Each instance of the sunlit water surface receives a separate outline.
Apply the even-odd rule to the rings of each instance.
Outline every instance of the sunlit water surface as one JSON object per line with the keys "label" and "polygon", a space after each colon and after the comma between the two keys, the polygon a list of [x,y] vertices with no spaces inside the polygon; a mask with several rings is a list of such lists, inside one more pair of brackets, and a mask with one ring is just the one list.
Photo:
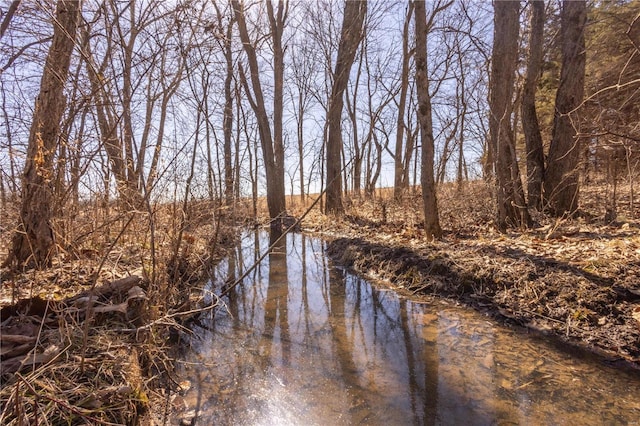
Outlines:
{"label": "sunlit water surface", "polygon": [[[499,325],[474,311],[441,303],[415,303],[390,292],[376,290],[368,282],[329,264],[322,241],[294,233],[281,243],[224,301],[227,309],[219,309],[194,330],[196,335],[181,361],[178,373],[193,384],[183,397],[189,406],[198,410],[197,424],[312,425],[368,424],[373,425],[411,424],[478,425],[500,424],[597,425],[640,424],[640,378],[597,362],[560,351],[540,340]],[[268,232],[244,233],[241,247],[214,271],[215,280],[205,290],[206,295],[242,274],[269,245]]]}

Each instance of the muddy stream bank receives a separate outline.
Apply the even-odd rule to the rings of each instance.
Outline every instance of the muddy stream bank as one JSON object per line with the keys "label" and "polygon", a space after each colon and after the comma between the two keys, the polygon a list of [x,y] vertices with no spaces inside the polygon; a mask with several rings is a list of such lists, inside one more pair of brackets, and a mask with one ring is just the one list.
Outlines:
{"label": "muddy stream bank", "polygon": [[[610,367],[597,358],[558,349],[543,338],[524,335],[521,330],[501,326],[489,317],[446,301],[402,297],[392,291],[377,290],[365,280],[333,264],[326,252],[326,242],[299,234],[289,234],[238,287],[220,301],[225,305],[202,318],[178,362],[177,374],[189,385],[172,402],[180,409],[174,420],[199,424],[623,424],[633,424],[640,419],[640,377],[632,371]],[[235,280],[270,245],[268,232],[244,233],[239,247],[214,270],[213,279],[204,290],[205,299],[212,301],[226,284]]]}

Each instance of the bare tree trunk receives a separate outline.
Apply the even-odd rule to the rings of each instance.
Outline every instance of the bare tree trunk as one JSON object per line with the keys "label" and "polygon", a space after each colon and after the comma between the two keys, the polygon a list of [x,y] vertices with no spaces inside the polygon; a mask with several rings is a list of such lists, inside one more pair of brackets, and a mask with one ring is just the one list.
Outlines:
{"label": "bare tree trunk", "polygon": [[[366,184],[366,194],[369,196],[373,196],[375,193],[376,185],[381,173],[382,167],[382,156],[383,146],[375,132],[371,132],[369,137],[373,140],[374,145],[376,149],[375,151],[375,167],[371,166],[368,172],[368,178]],[[386,133],[384,136],[384,140],[388,142],[388,136]],[[371,163],[374,163],[372,160]]]}
{"label": "bare tree trunk", "polygon": [[457,183],[458,189],[461,189],[464,178],[466,169],[466,165],[465,161],[464,152],[465,125],[467,110],[467,105],[465,97],[465,88],[464,86],[465,80],[463,75],[461,82],[462,84],[461,93],[461,97],[460,101],[462,105],[462,109],[460,118],[460,125],[458,143],[458,153],[457,176]]}
{"label": "bare tree trunk", "polygon": [[298,153],[299,161],[299,172],[300,194],[300,200],[303,206],[306,206],[304,178],[304,117],[305,113],[304,102],[304,96],[303,89],[299,86],[298,99],[297,133]]}
{"label": "bare tree trunk", "polygon": [[205,117],[204,123],[205,127],[205,140],[207,163],[207,182],[209,201],[213,202],[217,198],[216,193],[214,180],[215,180],[213,165],[213,158],[211,150],[211,128],[210,123],[207,117],[209,117],[209,104],[208,95],[209,87],[208,82],[203,96],[203,106]]}
{"label": "bare tree trunk", "polygon": [[[273,46],[274,76],[273,120],[274,138],[273,142],[275,174],[276,184],[275,196],[278,207],[278,211],[277,215],[282,215],[286,213],[285,181],[284,148],[283,121],[284,83],[284,49],[282,45],[282,36],[288,12],[288,1],[278,0],[278,6],[275,15],[271,1],[266,2]],[[276,226],[281,227],[281,223],[276,223]]]}
{"label": "bare tree trunk", "polygon": [[12,249],[4,265],[10,265],[15,262],[16,267],[31,266],[39,268],[49,267],[51,260],[51,254],[54,244],[54,237],[51,225],[53,164],[54,155],[59,139],[60,122],[66,106],[66,100],[63,92],[68,75],[80,11],[81,3],[75,0],[61,0],[57,3],[52,44],[49,49],[42,77],[39,95],[36,100],[35,109],[30,132],[26,163],[23,176],[22,199],[20,218],[21,222],[13,238]]}
{"label": "bare tree trunk", "polygon": [[394,155],[394,197],[397,201],[401,200],[404,191],[408,185],[406,177],[408,171],[410,160],[405,156],[403,160],[403,146],[405,130],[405,124],[404,119],[409,81],[409,61],[414,52],[409,50],[409,33],[411,17],[413,13],[414,4],[410,1],[407,7],[407,12],[403,28],[402,53],[403,55],[402,60],[401,79],[400,96],[398,106],[398,112],[396,128],[396,141]]}
{"label": "bare tree trunk", "polygon": [[[124,126],[123,132],[121,138],[124,145],[125,158],[124,165],[126,171],[127,189],[124,201],[134,208],[138,208],[142,203],[142,199],[140,190],[143,184],[140,180],[140,176],[136,172],[137,167],[134,164],[134,138],[132,110],[133,90],[132,76],[134,47],[140,30],[136,21],[136,9],[135,0],[133,0],[128,8],[129,12],[129,38],[125,41],[123,36],[121,36],[124,43],[123,50],[124,56],[122,70],[122,105],[123,109],[122,118]],[[141,148],[139,154],[139,164],[144,164],[144,155],[145,149]],[[123,29],[121,28],[120,19],[116,19],[115,22],[119,33],[123,35]],[[145,138],[140,143],[144,144]]]}
{"label": "bare tree trunk", "polygon": [[8,153],[10,165],[9,169],[10,187],[10,195],[12,199],[15,197],[18,191],[17,182],[17,167],[15,163],[15,158],[13,146],[13,139],[10,120],[10,116],[8,113],[6,102],[6,92],[4,89],[3,84],[0,80],[0,91],[2,98],[2,110],[3,114]]}
{"label": "bare tree trunk", "polygon": [[103,61],[99,66],[95,65],[91,47],[89,28],[85,27],[83,31],[83,50],[85,54],[81,56],[85,62],[92,93],[94,99],[100,137],[112,169],[118,192],[126,204],[137,198],[134,194],[138,192],[137,183],[128,173],[127,163],[132,163],[127,158],[124,147],[124,138],[119,138],[118,131],[120,117],[116,116],[115,108],[105,87],[103,75],[107,66],[112,58],[110,51],[112,46],[108,44]]}
{"label": "bare tree trunk", "polygon": [[299,181],[300,199],[303,206],[306,206],[305,175],[305,148],[304,133],[306,112],[312,96],[312,86],[315,62],[308,41],[305,40],[300,42],[291,58],[291,63],[294,83],[291,87],[296,88],[291,90],[291,96],[292,102],[297,102],[294,114],[296,122],[296,127],[299,169],[298,167]]}
{"label": "bare tree trunk", "polygon": [[[232,205],[234,189],[233,185],[232,148],[233,114],[233,97],[232,88],[233,72],[232,51],[231,42],[234,20],[230,20],[227,26],[226,32],[226,36],[223,41],[222,46],[226,63],[226,70],[224,84],[224,90],[225,100],[223,118],[224,148],[223,147],[224,157],[225,204],[228,206]],[[222,29],[222,15],[216,3],[214,2],[218,18],[218,24]]]}
{"label": "bare tree trunk", "polygon": [[579,161],[581,149],[580,139],[576,135],[576,128],[577,124],[572,118],[572,113],[581,105],[584,94],[585,68],[586,62],[584,29],[586,24],[587,14],[585,1],[572,1],[564,0],[562,6],[561,17],[562,63],[560,80],[556,97],[553,131],[544,183],[544,197],[550,213],[556,216],[575,213],[578,207],[579,183]]}
{"label": "bare tree trunk", "polygon": [[499,1],[494,3],[494,42],[491,68],[490,99],[490,150],[494,155],[494,167],[496,178],[496,208],[497,212],[496,225],[501,231],[505,231],[508,225],[526,227],[530,225],[530,218],[521,193],[522,185],[520,179],[515,156],[515,141],[511,124],[511,115],[513,111],[513,96],[518,49],[519,9],[520,2],[519,1]]}
{"label": "bare tree trunk", "polygon": [[[371,64],[369,51],[366,44],[363,52],[366,75],[367,75],[366,84],[367,113],[366,120],[368,124],[364,138],[363,151],[366,146],[367,152],[367,168],[365,186],[365,193],[369,196],[374,196],[376,185],[381,173],[382,167],[382,154],[383,150],[390,152],[388,148],[389,138],[382,116],[385,109],[388,105],[394,101],[395,90],[386,90],[384,96],[378,100],[374,93],[377,93],[378,82],[381,77],[380,73]],[[378,136],[378,131],[383,133],[382,142]],[[377,105],[373,104],[378,101]]]}
{"label": "bare tree trunk", "polygon": [[21,2],[20,0],[13,0],[7,10],[0,26],[0,39],[3,37],[10,24],[11,21]]}
{"label": "bare tree trunk", "polygon": [[2,216],[4,216],[7,208],[7,197],[4,179],[4,173],[0,172],[0,204],[1,212]]}
{"label": "bare tree trunk", "polygon": [[[416,175],[415,177],[417,160],[416,147],[417,136],[419,129],[419,125],[413,127],[414,122],[411,118],[407,123],[406,133],[407,137],[405,148],[403,178],[403,188],[406,190],[412,182],[415,187],[416,183]],[[410,181],[410,175],[412,160],[413,158],[414,165],[413,182]]]}
{"label": "bare tree trunk", "polygon": [[[167,109],[171,98],[177,90],[181,79],[185,64],[183,61],[179,66],[179,70],[175,71],[175,76],[168,87],[166,87],[162,94],[162,99],[160,113],[160,118],[157,125],[158,134],[156,139],[156,143],[148,175],[147,180],[144,184],[147,193],[151,192],[158,174],[158,165],[164,140],[164,135],[167,113]],[[136,169],[135,173],[141,177],[142,177],[142,166]]]}
{"label": "bare tree trunk", "polygon": [[[245,111],[242,103],[240,100],[240,92],[238,89],[237,94],[238,98],[236,103],[237,109],[237,129],[243,129],[247,147],[249,166],[249,178],[251,183],[252,205],[252,210],[253,218],[257,220],[258,214],[258,209],[257,205],[258,201],[258,145],[257,138],[251,136],[249,129],[249,125]],[[238,133],[238,140],[240,139],[240,135]]]}
{"label": "bare tree trunk", "polygon": [[[236,131],[235,145],[234,168],[235,177],[234,196],[234,202],[238,202],[237,201],[240,195],[240,150],[241,130],[239,126],[237,126]],[[241,100],[240,96],[241,90],[238,84],[238,82],[236,79],[234,86],[234,94],[236,101],[236,115],[239,117],[241,113]],[[238,118],[237,123],[240,122]],[[247,151],[251,151],[248,148]]]}
{"label": "bare tree trunk", "polygon": [[[434,143],[431,100],[429,92],[429,87],[427,65],[427,39],[428,27],[426,19],[426,9],[424,1],[414,1],[416,49],[415,57],[416,67],[416,84],[418,100],[418,116],[420,127],[420,133],[422,149],[421,172],[421,181],[424,212],[424,227],[427,240],[439,239],[442,234],[439,218],[434,177]],[[441,7],[439,2],[436,10]]]}
{"label": "bare tree trunk", "polygon": [[367,7],[367,1],[347,0],[345,6],[340,41],[335,68],[333,85],[327,114],[328,132],[326,151],[326,200],[325,209],[326,213],[340,214],[344,212],[344,206],[342,200],[341,173],[341,164],[342,140],[341,123],[344,92],[348,83],[350,71],[355,58],[357,48],[363,35],[363,28]]}
{"label": "bare tree trunk", "polygon": [[521,105],[522,121],[526,148],[528,207],[540,210],[542,206],[542,184],[544,172],[544,158],[542,138],[538,121],[535,102],[535,97],[543,59],[543,39],[545,11],[544,13],[544,0],[534,0],[530,2],[532,10],[531,14],[529,44],[529,55]]}
{"label": "bare tree trunk", "polygon": [[357,196],[359,196],[361,192],[362,182],[362,166],[365,146],[360,146],[359,136],[357,106],[357,94],[361,72],[362,62],[362,56],[358,65],[358,70],[354,87],[353,99],[351,102],[348,90],[345,94],[346,110],[352,125],[352,140],[353,152],[351,169],[352,171],[352,187],[353,193]]}
{"label": "bare tree trunk", "polygon": [[[461,118],[458,112],[453,120],[453,128],[445,138],[445,139],[438,164],[436,168],[436,183],[443,183],[446,177],[447,167],[449,161],[453,153],[455,140],[458,135],[458,128]],[[456,96],[456,110],[459,111],[459,95],[457,92]],[[457,91],[460,89],[456,88]]]}
{"label": "bare tree trunk", "polygon": [[466,166],[464,154],[465,127],[468,109],[467,96],[467,83],[463,57],[464,53],[462,50],[459,39],[457,39],[456,47],[457,47],[458,66],[460,74],[458,77],[458,84],[460,87],[457,99],[459,101],[458,114],[459,126],[458,149],[457,180],[457,189],[461,191],[463,181],[466,174]]}
{"label": "bare tree trunk", "polygon": [[251,88],[241,66],[239,70],[241,79],[253,110],[256,115],[265,166],[267,190],[267,201],[270,217],[274,220],[273,224],[277,226],[277,219],[286,212],[286,204],[284,180],[284,154],[282,128],[283,66],[284,51],[281,44],[282,33],[287,14],[285,5],[282,0],[278,2],[277,16],[275,16],[270,2],[267,2],[273,47],[274,65],[274,92],[273,133],[271,129],[259,75],[260,75],[256,50],[249,37],[243,6],[238,0],[232,0],[232,4],[244,50],[247,55],[250,70]]}
{"label": "bare tree trunk", "polygon": [[122,154],[122,146],[117,134],[117,119],[106,109],[107,101],[107,97],[100,86],[99,75],[91,64],[87,62],[87,70],[96,106],[96,112],[101,141],[107,154],[116,182],[118,193],[126,199],[131,197],[127,195],[137,191],[130,187],[130,182],[127,177],[125,164],[125,160]]}

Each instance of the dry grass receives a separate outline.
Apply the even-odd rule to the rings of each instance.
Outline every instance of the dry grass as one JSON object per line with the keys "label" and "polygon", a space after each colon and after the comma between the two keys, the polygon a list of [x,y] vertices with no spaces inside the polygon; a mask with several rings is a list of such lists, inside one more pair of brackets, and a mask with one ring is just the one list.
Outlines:
{"label": "dry grass", "polygon": [[83,340],[82,327],[63,323],[58,328],[47,330],[40,334],[39,344],[33,348],[34,352],[42,348],[55,352],[55,357],[43,365],[27,369],[15,374],[3,384],[0,394],[2,405],[0,423],[6,425],[23,425],[26,419],[31,422],[36,420],[42,424],[136,424],[147,413],[149,400],[143,382],[136,349],[122,343],[122,336],[114,335],[110,328],[94,327],[88,342],[89,351],[85,354],[84,364],[78,358]]}
{"label": "dry grass", "polygon": [[[52,267],[45,271],[29,270],[14,272],[3,270],[0,303],[2,310],[2,360],[0,398],[0,424],[21,425],[28,423],[49,424],[151,424],[151,412],[161,412],[166,400],[160,389],[173,387],[170,337],[175,330],[182,329],[181,321],[202,306],[194,295],[201,293],[193,284],[201,281],[214,258],[224,255],[224,247],[234,243],[232,210],[221,210],[207,202],[197,202],[190,205],[186,213],[174,204],[153,206],[152,212],[122,212],[115,206],[88,205],[78,209],[75,217],[56,222],[57,245]],[[94,302],[93,313],[87,315],[86,306],[78,304],[77,295],[127,276],[139,276],[142,298],[134,299],[128,291],[105,294]],[[0,258],[6,256],[12,230],[9,224],[17,223],[16,210],[5,211],[0,238]],[[130,315],[132,303],[142,301],[141,315]],[[13,336],[24,336],[28,341],[12,342]]]}

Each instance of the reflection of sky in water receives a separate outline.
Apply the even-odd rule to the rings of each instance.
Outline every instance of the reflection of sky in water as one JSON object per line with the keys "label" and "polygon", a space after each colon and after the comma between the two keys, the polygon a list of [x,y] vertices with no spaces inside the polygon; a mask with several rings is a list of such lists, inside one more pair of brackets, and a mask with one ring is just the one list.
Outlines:
{"label": "reflection of sky in water", "polygon": [[[640,419],[640,380],[595,363],[575,359],[544,344],[500,327],[477,314],[442,302],[419,304],[400,299],[391,291],[375,291],[366,281],[337,269],[328,269],[322,241],[291,234],[236,290],[227,301],[227,310],[218,309],[215,321],[206,324],[208,330],[199,329],[180,373],[193,382],[193,388],[184,396],[191,408],[200,405],[199,424],[557,424],[627,424]],[[242,248],[216,269],[217,286],[238,277],[269,244],[269,235],[261,231],[256,239],[253,233],[244,235]],[[254,250],[256,240],[261,250]]]}

